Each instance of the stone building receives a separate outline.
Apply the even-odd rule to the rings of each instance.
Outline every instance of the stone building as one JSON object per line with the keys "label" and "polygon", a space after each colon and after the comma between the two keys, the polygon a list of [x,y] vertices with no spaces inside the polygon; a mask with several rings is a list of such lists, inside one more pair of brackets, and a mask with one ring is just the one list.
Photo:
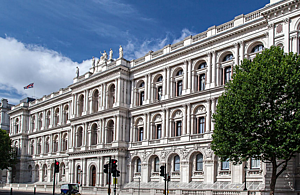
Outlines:
{"label": "stone building", "polygon": [[[206,191],[236,191],[237,195],[243,188],[246,174],[248,188],[257,194],[264,194],[268,190],[270,181],[270,166],[255,159],[251,159],[241,165],[234,165],[230,162],[221,162],[210,148],[211,136],[214,129],[212,115],[216,110],[218,98],[224,90],[224,84],[231,79],[233,66],[241,63],[244,58],[252,59],[265,48],[275,45],[283,47],[285,52],[299,52],[300,13],[298,0],[272,0],[265,7],[245,15],[236,16],[233,20],[218,26],[213,26],[201,33],[194,36],[188,36],[184,40],[156,51],[151,51],[141,58],[130,61],[123,58],[123,52],[121,46],[118,60],[107,59],[107,54],[102,56],[98,62],[94,62],[89,72],[80,75],[78,70],[72,85],[33,101],[23,102],[13,107],[9,113],[11,122],[10,134],[14,146],[19,149],[20,162],[16,168],[15,182],[35,182],[39,184],[51,184],[55,159],[60,162],[59,183],[72,182],[80,183],[83,187],[100,190],[107,187],[107,177],[102,168],[110,157],[118,160],[118,169],[122,172],[118,182],[118,187],[122,194],[133,194],[140,180],[144,193],[149,194],[161,193],[164,185],[163,178],[159,176],[159,167],[166,164],[171,179],[169,186],[171,193],[186,194],[191,190]],[[300,187],[300,159],[298,155],[290,163],[287,171],[278,179],[277,186],[283,194],[295,194]],[[244,168],[246,163],[248,169]]]}
{"label": "stone building", "polygon": [[[7,113],[10,109],[11,111],[12,104],[9,104],[7,99],[1,99],[0,108],[0,129],[6,130],[8,133],[10,128],[9,115]],[[0,183],[6,183],[7,178],[6,175],[7,171],[6,169],[4,170],[0,170]]]}

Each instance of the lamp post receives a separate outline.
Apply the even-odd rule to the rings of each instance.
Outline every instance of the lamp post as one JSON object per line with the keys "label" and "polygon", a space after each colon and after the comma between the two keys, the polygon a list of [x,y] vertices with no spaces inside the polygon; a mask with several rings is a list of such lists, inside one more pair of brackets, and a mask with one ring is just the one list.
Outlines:
{"label": "lamp post", "polygon": [[245,174],[244,172],[245,176],[245,182],[244,191],[247,191],[246,180],[246,176],[247,168],[248,168],[246,164],[246,161],[245,163],[244,170]]}

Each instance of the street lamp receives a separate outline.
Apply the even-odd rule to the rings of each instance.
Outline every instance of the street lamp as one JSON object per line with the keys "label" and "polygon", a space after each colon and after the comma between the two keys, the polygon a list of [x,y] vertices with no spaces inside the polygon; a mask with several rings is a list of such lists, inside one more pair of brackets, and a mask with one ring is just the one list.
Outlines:
{"label": "street lamp", "polygon": [[247,168],[248,168],[246,164],[246,161],[245,163],[244,170],[245,174],[244,172],[245,176],[245,182],[244,191],[247,191],[246,182],[246,176]]}

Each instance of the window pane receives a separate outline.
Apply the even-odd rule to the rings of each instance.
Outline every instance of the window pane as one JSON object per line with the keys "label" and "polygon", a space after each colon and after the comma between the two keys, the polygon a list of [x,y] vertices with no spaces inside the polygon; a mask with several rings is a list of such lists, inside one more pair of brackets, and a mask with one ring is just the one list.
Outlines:
{"label": "window pane", "polygon": [[174,171],[180,171],[180,159],[178,155],[174,157]]}
{"label": "window pane", "polygon": [[154,163],[155,163],[154,168],[154,172],[159,172],[159,159],[160,158],[156,157]]}
{"label": "window pane", "polygon": [[227,67],[225,70],[225,83],[229,82],[231,79],[231,67]]}
{"label": "window pane", "polygon": [[229,170],[229,163],[228,158],[226,161],[222,161],[222,170]]}
{"label": "window pane", "polygon": [[156,138],[159,139],[161,138],[161,124],[158,124],[157,127],[157,133]]}
{"label": "window pane", "polygon": [[139,159],[137,159],[137,172],[141,172],[141,160]]}
{"label": "window pane", "polygon": [[183,95],[182,94],[182,81],[178,81],[177,86],[177,96]]}
{"label": "window pane", "polygon": [[203,155],[202,154],[198,154],[196,157],[196,171],[202,171],[203,169]]}
{"label": "window pane", "polygon": [[254,159],[256,158],[251,158],[251,167],[252,169],[259,168],[260,168],[260,160]]}
{"label": "window pane", "polygon": [[176,124],[176,136],[180,136],[181,134],[182,122],[181,121],[177,121]]}

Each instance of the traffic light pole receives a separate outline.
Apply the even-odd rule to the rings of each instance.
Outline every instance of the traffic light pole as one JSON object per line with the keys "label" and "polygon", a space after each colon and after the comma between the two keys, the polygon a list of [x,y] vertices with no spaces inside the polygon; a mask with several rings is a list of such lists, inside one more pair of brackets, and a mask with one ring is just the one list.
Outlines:
{"label": "traffic light pole", "polygon": [[168,189],[169,178],[169,174],[166,174],[167,185],[166,190],[166,194],[168,195],[169,194]]}
{"label": "traffic light pole", "polygon": [[166,162],[165,164],[164,172],[165,186],[165,193],[164,194],[166,195],[168,193],[166,192],[167,186],[167,182],[166,169]]}
{"label": "traffic light pole", "polygon": [[53,195],[55,195],[55,175],[56,175],[55,171],[56,159],[53,167],[53,175],[54,173],[53,178]]}
{"label": "traffic light pole", "polygon": [[111,164],[112,166],[111,160],[111,156],[109,156],[109,164],[108,168],[109,166],[108,177],[108,195],[112,194],[111,193],[111,189],[110,187],[111,181]]}

